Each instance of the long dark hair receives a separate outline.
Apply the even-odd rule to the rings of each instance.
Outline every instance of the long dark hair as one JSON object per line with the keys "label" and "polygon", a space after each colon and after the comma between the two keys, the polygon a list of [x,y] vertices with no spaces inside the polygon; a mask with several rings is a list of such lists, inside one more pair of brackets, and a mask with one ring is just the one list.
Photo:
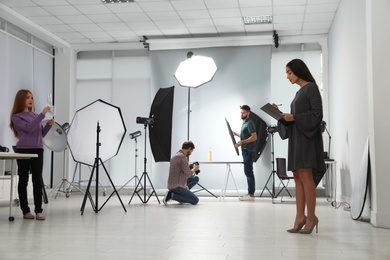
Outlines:
{"label": "long dark hair", "polygon": [[287,63],[286,67],[289,67],[292,72],[298,77],[306,81],[316,83],[316,82],[310,71],[307,66],[302,60],[298,59],[294,59]]}
{"label": "long dark hair", "polygon": [[[29,90],[25,89],[21,89],[16,94],[13,106],[10,116],[10,123],[9,125],[15,136],[16,137],[18,137],[18,134],[14,127],[14,125],[12,121],[12,116],[17,113],[23,112],[25,108],[26,101],[28,94],[31,94],[32,96],[32,92]],[[31,112],[35,111],[35,109],[34,104],[32,108],[29,108],[30,113]]]}

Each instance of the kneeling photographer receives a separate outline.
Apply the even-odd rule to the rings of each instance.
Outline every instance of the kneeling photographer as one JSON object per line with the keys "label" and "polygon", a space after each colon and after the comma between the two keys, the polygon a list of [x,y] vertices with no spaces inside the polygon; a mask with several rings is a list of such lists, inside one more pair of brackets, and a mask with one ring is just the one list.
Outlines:
{"label": "kneeling photographer", "polygon": [[183,144],[181,149],[171,158],[170,163],[168,182],[168,190],[165,195],[163,201],[166,206],[170,200],[174,200],[180,203],[187,203],[195,205],[199,202],[199,198],[192,192],[189,190],[198,183],[199,179],[200,178],[196,175],[200,172],[199,168],[199,164],[196,162],[192,164],[188,164],[188,156],[190,156],[195,148],[195,147],[192,141],[187,141],[183,143]]}

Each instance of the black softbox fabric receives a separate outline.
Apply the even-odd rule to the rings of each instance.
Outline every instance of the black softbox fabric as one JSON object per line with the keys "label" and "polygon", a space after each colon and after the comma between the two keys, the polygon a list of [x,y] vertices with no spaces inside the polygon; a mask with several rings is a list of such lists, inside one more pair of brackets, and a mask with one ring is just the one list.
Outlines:
{"label": "black softbox fabric", "polygon": [[170,161],[171,153],[171,146],[172,124],[173,103],[174,95],[174,86],[167,88],[160,88],[156,94],[152,103],[149,118],[153,118],[154,122],[153,124],[149,125],[149,136],[150,144],[153,155],[155,162],[159,162]]}
{"label": "black softbox fabric", "polygon": [[249,117],[254,123],[256,128],[257,134],[256,153],[254,157],[254,162],[256,162],[259,158],[263,151],[267,143],[268,137],[267,129],[267,125],[266,122],[261,119],[258,115],[251,111]]}

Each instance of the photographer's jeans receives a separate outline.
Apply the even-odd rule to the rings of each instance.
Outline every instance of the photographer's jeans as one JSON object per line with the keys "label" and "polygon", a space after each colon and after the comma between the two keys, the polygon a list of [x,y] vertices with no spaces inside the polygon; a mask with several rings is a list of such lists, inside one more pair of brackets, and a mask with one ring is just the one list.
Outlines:
{"label": "photographer's jeans", "polygon": [[187,179],[187,185],[189,190],[191,190],[199,181],[199,177],[195,175],[192,176]]}
{"label": "photographer's jeans", "polygon": [[254,153],[253,151],[243,150],[242,149],[242,153],[244,164],[244,172],[247,178],[248,188],[248,194],[254,194],[255,192],[255,179],[253,169],[253,161]]}
{"label": "photographer's jeans", "polygon": [[181,203],[189,203],[193,205],[195,205],[199,202],[199,198],[192,192],[189,190],[198,183],[199,179],[199,177],[195,176],[193,176],[187,179],[187,183],[188,189],[187,189],[180,187],[170,190],[172,193],[172,199]]}

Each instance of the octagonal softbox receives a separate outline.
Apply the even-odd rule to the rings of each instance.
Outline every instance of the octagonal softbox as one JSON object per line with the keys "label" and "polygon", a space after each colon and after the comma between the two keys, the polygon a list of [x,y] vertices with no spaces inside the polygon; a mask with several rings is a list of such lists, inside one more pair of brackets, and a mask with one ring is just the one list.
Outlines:
{"label": "octagonal softbox", "polygon": [[126,129],[120,108],[99,99],[76,111],[68,132],[68,144],[74,161],[88,165],[94,166],[96,156],[98,124],[100,129],[99,136],[99,141],[100,145],[99,152],[99,157],[103,163],[104,162],[117,155],[123,140],[126,133]]}
{"label": "octagonal softbox", "polygon": [[174,76],[177,80],[181,86],[186,87],[196,88],[202,85],[211,81],[215,75],[218,69],[213,59],[209,57],[194,55],[191,51],[187,55],[188,58],[180,63],[178,68],[175,73]]}

